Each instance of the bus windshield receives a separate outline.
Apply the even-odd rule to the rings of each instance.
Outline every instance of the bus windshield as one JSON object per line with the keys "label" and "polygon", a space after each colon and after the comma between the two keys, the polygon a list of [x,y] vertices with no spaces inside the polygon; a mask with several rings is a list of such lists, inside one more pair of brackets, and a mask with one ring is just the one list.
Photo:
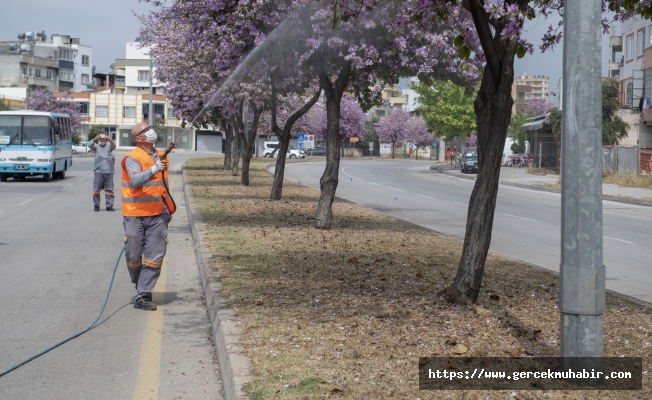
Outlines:
{"label": "bus windshield", "polygon": [[22,116],[0,116],[0,145],[21,144],[21,128]]}
{"label": "bus windshield", "polygon": [[[52,145],[52,138],[50,126],[50,117],[44,116],[15,116],[9,115],[7,116],[0,116],[0,144],[11,145]],[[22,120],[22,135],[21,132],[21,118]]]}
{"label": "bus windshield", "polygon": [[50,118],[43,116],[24,116],[23,127],[23,144],[42,145],[52,145],[52,140],[50,128]]}

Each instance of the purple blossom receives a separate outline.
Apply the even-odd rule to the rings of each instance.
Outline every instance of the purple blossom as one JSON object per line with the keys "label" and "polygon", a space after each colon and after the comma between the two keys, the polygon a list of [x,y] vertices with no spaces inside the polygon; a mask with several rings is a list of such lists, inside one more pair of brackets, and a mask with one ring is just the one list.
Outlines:
{"label": "purple blossom", "polygon": [[79,103],[72,101],[73,97],[69,92],[63,92],[55,94],[47,90],[42,90],[38,89],[32,91],[30,96],[25,101],[28,110],[67,114],[70,115],[71,121],[71,128],[73,133],[77,135],[82,125],[81,117],[79,113],[80,107]]}

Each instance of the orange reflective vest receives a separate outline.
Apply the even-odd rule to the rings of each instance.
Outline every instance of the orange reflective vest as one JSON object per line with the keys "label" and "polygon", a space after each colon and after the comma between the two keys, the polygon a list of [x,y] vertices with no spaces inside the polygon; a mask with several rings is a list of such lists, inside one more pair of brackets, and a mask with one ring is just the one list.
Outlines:
{"label": "orange reflective vest", "polygon": [[[171,215],[176,211],[176,209],[165,188],[163,178],[161,173],[155,174],[153,178],[141,187],[133,187],[129,174],[126,170],[126,161],[128,156],[136,160],[141,166],[143,172],[155,165],[150,155],[139,147],[129,153],[121,162],[122,170],[121,180],[122,210],[124,216],[140,217],[160,215],[163,211],[163,204],[165,203]],[[157,150],[159,158],[163,155],[163,151]],[[167,184],[167,174],[165,174],[165,184]]]}

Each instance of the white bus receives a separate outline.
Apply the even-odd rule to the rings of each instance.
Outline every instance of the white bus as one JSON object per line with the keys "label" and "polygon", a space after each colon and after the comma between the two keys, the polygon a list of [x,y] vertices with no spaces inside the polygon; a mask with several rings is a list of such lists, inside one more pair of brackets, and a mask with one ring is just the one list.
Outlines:
{"label": "white bus", "polygon": [[42,176],[44,182],[48,182],[52,179],[64,179],[66,171],[72,166],[72,134],[70,116],[66,114],[62,114],[25,110],[0,112],[0,181],[6,182],[8,178],[23,179],[28,176]]}

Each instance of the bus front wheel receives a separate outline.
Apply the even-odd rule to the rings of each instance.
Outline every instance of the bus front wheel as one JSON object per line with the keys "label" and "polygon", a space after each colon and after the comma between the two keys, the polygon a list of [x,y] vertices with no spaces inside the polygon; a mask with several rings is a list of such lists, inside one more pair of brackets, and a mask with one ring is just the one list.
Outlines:
{"label": "bus front wheel", "polygon": [[2,173],[1,175],[0,173],[0,181],[2,182],[6,182],[8,178],[6,174]]}
{"label": "bus front wheel", "polygon": [[46,182],[50,182],[52,177],[52,173],[46,173],[44,174],[43,175],[43,181]]}

